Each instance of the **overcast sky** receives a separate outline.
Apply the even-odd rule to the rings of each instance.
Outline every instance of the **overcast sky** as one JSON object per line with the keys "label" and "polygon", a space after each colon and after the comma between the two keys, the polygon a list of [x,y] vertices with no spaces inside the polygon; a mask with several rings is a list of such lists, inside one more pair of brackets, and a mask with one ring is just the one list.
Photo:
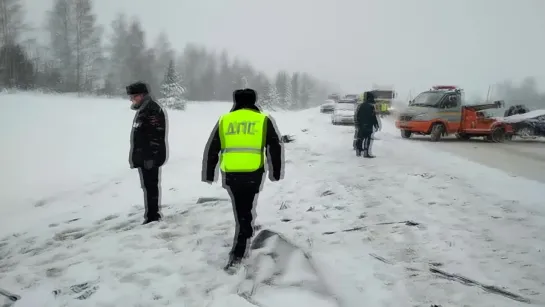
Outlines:
{"label": "overcast sky", "polygon": [[[468,92],[485,95],[490,84],[506,79],[520,80],[526,76],[536,76],[545,89],[545,0],[153,0],[95,0],[95,8],[101,23],[108,24],[119,11],[140,17],[151,42],[160,31],[165,31],[176,49],[182,50],[186,43],[195,42],[219,49],[223,48],[248,60],[257,68],[272,73],[281,69],[306,71],[339,84],[348,92],[362,92],[373,84],[394,84],[404,96],[410,90],[421,91],[436,83],[462,85]],[[26,0],[29,20],[36,26],[43,25],[45,13],[52,5],[53,0]]]}

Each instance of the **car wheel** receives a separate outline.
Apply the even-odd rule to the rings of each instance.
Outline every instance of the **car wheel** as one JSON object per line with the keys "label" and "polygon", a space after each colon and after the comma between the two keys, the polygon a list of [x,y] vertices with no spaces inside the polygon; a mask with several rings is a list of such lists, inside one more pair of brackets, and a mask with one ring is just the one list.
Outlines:
{"label": "car wheel", "polygon": [[493,142],[499,143],[503,143],[505,140],[506,135],[505,130],[503,127],[497,127],[495,128],[494,128],[491,134],[491,138]]}
{"label": "car wheel", "polygon": [[412,133],[411,131],[407,130],[401,130],[401,137],[405,139],[407,139],[411,137]]}
{"label": "car wheel", "polygon": [[439,141],[444,133],[445,129],[443,124],[437,123],[439,124],[434,124],[431,131],[431,140],[432,142],[436,142]]}
{"label": "car wheel", "polygon": [[531,138],[534,136],[534,132],[532,128],[527,126],[525,126],[517,131],[517,135],[518,135],[522,138]]}

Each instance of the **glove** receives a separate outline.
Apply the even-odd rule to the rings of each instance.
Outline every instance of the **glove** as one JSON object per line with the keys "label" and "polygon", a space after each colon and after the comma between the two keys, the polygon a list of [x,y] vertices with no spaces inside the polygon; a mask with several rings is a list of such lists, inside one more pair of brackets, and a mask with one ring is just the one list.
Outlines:
{"label": "glove", "polygon": [[148,170],[152,168],[153,168],[154,164],[154,161],[152,160],[147,160],[145,161],[144,162],[144,169]]}

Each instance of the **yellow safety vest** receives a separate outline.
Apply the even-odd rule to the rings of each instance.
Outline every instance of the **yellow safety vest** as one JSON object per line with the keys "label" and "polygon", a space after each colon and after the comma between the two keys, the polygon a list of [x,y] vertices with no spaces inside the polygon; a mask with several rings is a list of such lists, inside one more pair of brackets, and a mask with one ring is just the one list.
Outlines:
{"label": "yellow safety vest", "polygon": [[257,111],[246,109],[241,109],[236,111],[228,113],[222,116],[219,121],[219,132],[221,143],[220,167],[223,172],[250,172],[255,171],[264,166],[264,151],[266,131],[266,122],[267,116]]}
{"label": "yellow safety vest", "polygon": [[388,109],[388,105],[385,103],[384,102],[381,106],[382,111],[387,111]]}

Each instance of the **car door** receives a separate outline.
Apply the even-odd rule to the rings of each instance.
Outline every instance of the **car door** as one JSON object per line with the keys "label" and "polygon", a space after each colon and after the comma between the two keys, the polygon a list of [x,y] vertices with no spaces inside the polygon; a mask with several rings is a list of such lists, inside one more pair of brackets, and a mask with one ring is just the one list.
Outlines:
{"label": "car door", "polygon": [[462,112],[461,99],[460,95],[454,93],[452,94],[446,95],[440,105],[441,110],[439,111],[441,119],[443,119],[447,124],[447,129],[448,133],[452,133],[457,131],[460,127]]}

